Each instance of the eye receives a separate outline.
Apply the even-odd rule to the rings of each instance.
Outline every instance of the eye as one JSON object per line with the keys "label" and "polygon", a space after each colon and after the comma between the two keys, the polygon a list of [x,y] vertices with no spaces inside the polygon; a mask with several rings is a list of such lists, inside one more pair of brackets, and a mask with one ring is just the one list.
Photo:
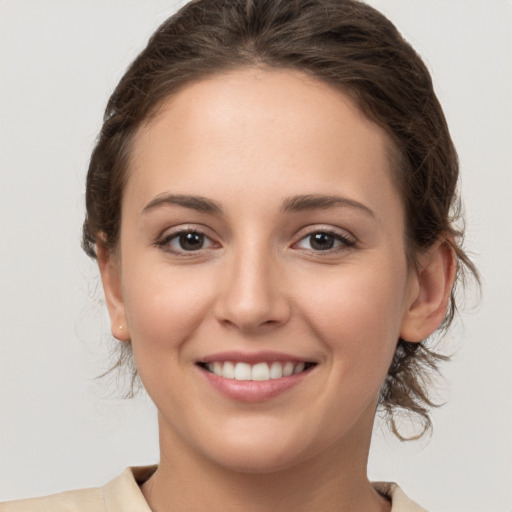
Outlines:
{"label": "eye", "polygon": [[195,230],[185,230],[177,232],[168,235],[158,242],[158,246],[160,246],[172,253],[178,254],[189,253],[211,248],[216,245],[210,238],[203,233]]}
{"label": "eye", "polygon": [[300,248],[318,252],[319,251],[329,251],[351,247],[355,245],[354,241],[335,232],[319,230],[309,234],[301,239],[296,245]]}

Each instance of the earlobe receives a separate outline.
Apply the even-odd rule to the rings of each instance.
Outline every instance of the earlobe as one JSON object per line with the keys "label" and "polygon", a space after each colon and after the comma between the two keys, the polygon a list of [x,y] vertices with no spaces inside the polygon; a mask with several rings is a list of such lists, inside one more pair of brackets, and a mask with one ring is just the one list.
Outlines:
{"label": "earlobe", "polygon": [[409,307],[405,313],[400,335],[401,339],[412,342],[419,342],[431,335],[441,324],[446,314],[456,270],[456,263],[454,251],[447,241],[441,241],[419,256],[418,268],[414,277],[416,281],[413,293],[409,300]]}
{"label": "earlobe", "polygon": [[98,243],[96,251],[98,264],[105,296],[106,302],[111,324],[111,331],[113,336],[120,341],[130,341],[130,335],[127,323],[126,314],[122,293],[121,282],[121,275],[119,258],[110,251],[104,244]]}

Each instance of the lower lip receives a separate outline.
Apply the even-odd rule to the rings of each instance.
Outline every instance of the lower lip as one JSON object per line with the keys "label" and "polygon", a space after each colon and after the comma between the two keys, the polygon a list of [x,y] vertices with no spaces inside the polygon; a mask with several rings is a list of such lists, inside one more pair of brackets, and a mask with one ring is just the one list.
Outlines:
{"label": "lower lip", "polygon": [[312,368],[291,376],[265,381],[244,381],[224,378],[214,374],[204,369],[198,368],[211,386],[217,391],[231,399],[244,402],[260,402],[268,400],[277,396],[296,386],[308,376]]}

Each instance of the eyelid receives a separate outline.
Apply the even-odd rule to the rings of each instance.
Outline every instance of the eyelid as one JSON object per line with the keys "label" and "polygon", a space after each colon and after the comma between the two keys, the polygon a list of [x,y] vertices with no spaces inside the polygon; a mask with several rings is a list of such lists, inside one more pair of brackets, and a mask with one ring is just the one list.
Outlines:
{"label": "eyelid", "polygon": [[[211,230],[205,226],[194,224],[186,224],[168,228],[155,240],[154,245],[169,253],[180,256],[196,256],[212,249],[220,248],[221,244],[215,238],[209,234]],[[344,229],[323,225],[311,225],[300,229],[294,238],[296,241],[291,244],[291,248],[296,248],[297,245],[305,239],[317,233],[323,233],[333,237],[341,243],[337,247],[329,249],[319,250],[302,248],[302,250],[308,251],[317,254],[330,254],[345,251],[357,245],[358,241],[355,236],[351,233]],[[207,247],[198,249],[194,251],[176,250],[170,248],[170,241],[185,233],[197,233],[208,239],[211,244]]]}
{"label": "eyelid", "polygon": [[345,251],[357,245],[358,241],[350,232],[329,226],[321,225],[313,225],[302,229],[297,233],[296,240],[292,245],[292,247],[296,246],[305,239],[317,233],[322,233],[333,237],[341,243],[340,245],[334,248],[322,250],[306,249],[302,249],[304,250],[312,252],[316,254],[330,254]]}
{"label": "eyelid", "polygon": [[[221,244],[208,234],[209,229],[205,227],[196,224],[194,225],[181,225],[166,229],[155,241],[153,245],[171,254],[181,256],[187,256],[189,257],[196,256],[212,249],[217,249]],[[195,251],[177,250],[170,247],[170,242],[184,233],[194,233],[202,236],[211,242],[210,247],[201,248]]]}

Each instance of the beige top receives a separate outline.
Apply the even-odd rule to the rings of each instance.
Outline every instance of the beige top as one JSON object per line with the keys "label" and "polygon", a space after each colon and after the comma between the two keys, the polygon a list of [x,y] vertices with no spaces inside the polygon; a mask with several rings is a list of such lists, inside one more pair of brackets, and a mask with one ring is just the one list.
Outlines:
{"label": "beige top", "polygon": [[[139,485],[148,479],[155,470],[157,466],[148,466],[146,467],[134,467],[125,469],[123,473],[102,487],[64,492],[46,497],[7,502],[0,505],[0,512],[152,512],[142,494]],[[392,512],[427,512],[423,508],[408,498],[396,483],[377,482],[373,484],[374,488],[392,500]]]}

